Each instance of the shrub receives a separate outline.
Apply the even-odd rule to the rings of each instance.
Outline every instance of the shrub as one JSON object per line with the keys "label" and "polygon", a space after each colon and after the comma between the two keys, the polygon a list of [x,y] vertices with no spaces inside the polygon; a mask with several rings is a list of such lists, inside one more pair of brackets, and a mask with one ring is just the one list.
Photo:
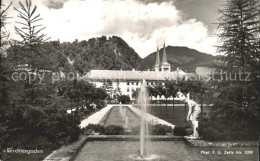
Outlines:
{"label": "shrub", "polygon": [[[172,133],[173,131],[171,127],[169,126],[158,124],[154,124],[156,125],[150,125],[148,126],[149,134],[152,135],[166,135],[168,133]],[[137,127],[133,127],[132,130],[131,135],[139,135],[140,133],[140,126],[135,126]]]}
{"label": "shrub", "polygon": [[[200,136],[202,136],[205,140],[218,141],[223,140],[221,141],[232,140],[257,140],[259,136],[255,134],[256,129],[244,128],[242,127],[247,125],[241,125],[241,123],[239,122],[233,122],[235,121],[225,119],[221,117],[217,117],[213,115],[212,114],[210,118],[204,117],[199,120],[199,126],[198,131]],[[241,128],[239,131],[239,127]]]}
{"label": "shrub", "polygon": [[129,134],[134,135],[140,135],[140,126],[136,126],[132,128],[132,132]]}
{"label": "shrub", "polygon": [[129,104],[130,102],[130,97],[126,95],[122,95],[118,97],[118,102],[121,102],[123,104]]}
{"label": "shrub", "polygon": [[0,153],[0,159],[4,158],[6,154],[7,153],[5,153],[1,150],[6,148],[6,139],[8,136],[7,131],[6,133],[6,128],[4,127],[0,124],[0,150],[1,148]]}
{"label": "shrub", "polygon": [[106,127],[105,128],[105,133],[104,131],[105,135],[124,135],[124,128],[121,126],[114,125],[110,125]]}
{"label": "shrub", "polygon": [[173,130],[175,136],[187,136],[192,134],[193,132],[192,128],[192,124],[191,121],[187,121],[185,125],[183,126],[175,126],[175,128]]}
{"label": "shrub", "polygon": [[[89,124],[88,126],[82,129],[82,133],[87,134],[89,134],[94,131],[94,132],[106,135],[126,135],[125,130],[122,126],[114,125],[110,125],[105,127],[101,125],[97,124]],[[172,133],[173,131],[173,129],[169,126],[158,124],[154,125],[149,125],[148,130],[149,128],[149,134],[152,135],[165,135],[168,133]],[[140,133],[140,126],[137,126],[130,129],[133,130],[129,133],[126,134],[133,135],[139,135]]]}
{"label": "shrub", "polygon": [[104,134],[105,129],[104,126],[97,124],[89,124],[89,125],[82,129],[82,133],[88,134],[92,132],[103,134]]}
{"label": "shrub", "polygon": [[186,128],[185,127],[175,126],[175,127],[173,131],[175,136],[186,136],[187,134],[186,129],[185,131]]}
{"label": "shrub", "polygon": [[[80,132],[80,128],[78,127],[79,121],[76,117],[72,115],[60,114],[55,114],[51,115],[48,115],[37,124],[37,128],[39,131],[41,135],[45,136],[53,143],[66,143],[77,140],[79,136]],[[69,141],[68,139],[69,137]]]}
{"label": "shrub", "polygon": [[101,109],[105,107],[105,101],[103,100],[99,100],[96,102],[97,108],[97,109]]}
{"label": "shrub", "polygon": [[149,132],[150,131],[151,131],[150,134],[153,135],[166,135],[168,133],[172,133],[173,131],[171,127],[166,125],[158,124],[154,124],[156,125],[151,125],[150,128]]}

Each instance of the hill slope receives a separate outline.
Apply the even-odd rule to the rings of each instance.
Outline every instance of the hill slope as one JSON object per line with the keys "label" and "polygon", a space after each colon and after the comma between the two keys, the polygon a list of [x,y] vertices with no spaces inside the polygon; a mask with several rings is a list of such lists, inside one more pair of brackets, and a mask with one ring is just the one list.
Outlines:
{"label": "hill slope", "polygon": [[119,70],[133,70],[131,69],[144,70],[148,68],[148,67],[135,51],[133,48],[132,48],[122,39],[120,37],[114,36],[108,38],[104,36],[90,39],[88,41],[82,40],[84,41],[78,42],[77,40],[72,43],[61,43],[64,53],[73,63],[74,68],[82,74],[91,70],[92,69],[96,69]]}
{"label": "hill slope", "polygon": [[[175,68],[179,67],[184,70],[190,71],[194,71],[197,66],[210,67],[212,67],[213,66],[215,61],[215,57],[211,55],[200,52],[196,50],[185,47],[179,47],[167,46],[166,49],[168,63],[169,63],[172,65],[172,69],[177,69]],[[149,67],[150,68],[152,68],[155,63],[156,56],[156,52],[154,52],[152,53],[143,59]],[[158,50],[160,54],[160,58],[162,58],[163,49]]]}

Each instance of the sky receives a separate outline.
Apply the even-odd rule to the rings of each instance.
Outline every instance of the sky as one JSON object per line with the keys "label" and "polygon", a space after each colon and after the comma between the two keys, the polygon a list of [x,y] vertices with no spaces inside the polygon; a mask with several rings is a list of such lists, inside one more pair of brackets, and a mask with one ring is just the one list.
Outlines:
{"label": "sky", "polygon": [[[217,43],[217,25],[212,23],[216,23],[219,16],[218,11],[227,0],[32,0],[33,4],[37,5],[37,13],[40,13],[43,20],[40,22],[47,28],[43,31],[54,40],[67,41],[71,42],[76,39],[81,40],[87,40],[94,37],[98,37],[103,35],[108,36],[116,35],[122,38],[143,58],[156,50],[157,46],[162,47],[165,39],[166,46],[184,46],[195,49],[199,51],[214,55],[218,54],[215,47]],[[15,34],[14,29],[15,21],[17,21],[17,13],[11,8],[8,12],[8,16],[13,17],[9,22],[7,28],[11,33],[11,39],[19,39],[18,35]],[[13,6],[19,9],[18,0],[13,0]],[[9,0],[3,0],[3,3],[9,3]],[[23,3],[25,0],[21,0]]]}

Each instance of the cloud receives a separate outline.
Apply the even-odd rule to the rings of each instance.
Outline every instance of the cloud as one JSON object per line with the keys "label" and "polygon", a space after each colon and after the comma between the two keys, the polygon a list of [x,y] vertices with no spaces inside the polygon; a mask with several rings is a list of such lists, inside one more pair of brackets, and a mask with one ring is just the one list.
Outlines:
{"label": "cloud", "polygon": [[[185,19],[184,13],[177,9],[172,1],[168,1],[160,3],[143,3],[142,1],[128,0],[123,1],[119,0],[113,0],[109,1],[105,0],[70,0],[66,1],[62,0],[33,0],[38,7],[38,11],[43,18],[42,22],[46,27],[45,31],[53,40],[68,41],[72,41],[76,39],[83,40],[102,35],[110,36],[115,35],[122,37],[141,57],[144,57],[156,50],[157,45],[162,46],[165,37],[166,45],[185,46],[196,49],[203,52],[214,54],[215,50],[213,47],[216,39],[209,34],[207,25],[195,19]],[[49,7],[50,2],[56,4],[63,4],[57,9],[52,9],[56,7]],[[11,35],[15,38],[18,36]]]}

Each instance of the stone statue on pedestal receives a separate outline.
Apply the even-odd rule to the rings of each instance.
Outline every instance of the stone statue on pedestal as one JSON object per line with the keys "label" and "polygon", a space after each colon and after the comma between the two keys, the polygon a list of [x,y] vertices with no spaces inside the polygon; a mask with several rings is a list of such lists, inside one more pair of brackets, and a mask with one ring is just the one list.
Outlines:
{"label": "stone statue on pedestal", "polygon": [[176,100],[177,100],[187,103],[189,109],[187,117],[187,121],[189,121],[189,119],[192,123],[193,134],[190,136],[186,136],[186,138],[191,139],[198,139],[199,137],[198,130],[197,132],[198,124],[198,118],[201,112],[201,108],[195,101],[191,100],[184,95],[181,91],[178,91],[177,94],[176,98],[173,99]]}

